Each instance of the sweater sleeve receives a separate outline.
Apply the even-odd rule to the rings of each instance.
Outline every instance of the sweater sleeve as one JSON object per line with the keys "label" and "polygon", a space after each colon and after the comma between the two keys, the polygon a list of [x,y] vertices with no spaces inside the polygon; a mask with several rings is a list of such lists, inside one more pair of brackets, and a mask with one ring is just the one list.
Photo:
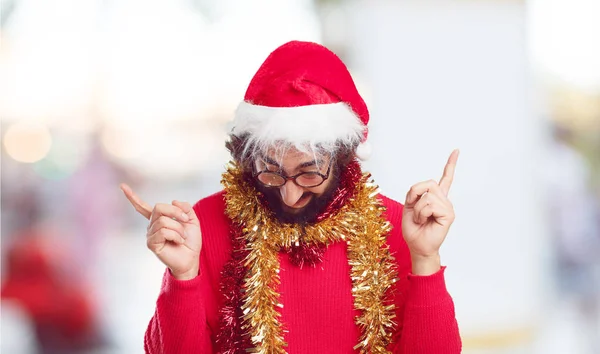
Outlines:
{"label": "sweater sleeve", "polygon": [[454,303],[446,288],[444,276],[445,266],[439,272],[429,276],[418,276],[410,274],[407,276],[408,282],[408,287],[405,298],[402,331],[394,353],[401,354],[457,354],[461,352],[462,345],[455,314]]}
{"label": "sweater sleeve", "polygon": [[444,276],[445,266],[436,273],[428,276],[419,276],[411,274],[411,268],[410,253],[401,233],[402,205],[382,195],[382,200],[386,208],[386,216],[393,226],[392,231],[388,239],[388,244],[397,262],[399,280],[396,284],[394,291],[394,301],[396,308],[397,329],[390,347],[391,351],[396,354],[457,354],[461,352],[462,345],[455,313],[453,300],[447,290]]}
{"label": "sweater sleeve", "polygon": [[215,336],[218,326],[218,309],[220,305],[218,301],[220,273],[225,263],[229,258],[231,253],[231,245],[228,237],[229,225],[224,213],[224,204],[223,193],[219,192],[199,201],[194,205],[194,209],[200,220],[202,235],[202,248],[200,256],[200,269],[199,274],[196,278],[185,281],[178,280],[173,277],[168,269],[164,273],[162,285],[158,298],[155,312],[147,328],[144,339],[145,352],[149,354],[214,353]]}
{"label": "sweater sleeve", "polygon": [[196,353],[212,353],[211,332],[206,319],[205,303],[201,292],[202,274],[191,280],[183,281],[175,279],[167,268],[165,272],[155,311],[146,331],[144,341],[144,349],[147,354]]}

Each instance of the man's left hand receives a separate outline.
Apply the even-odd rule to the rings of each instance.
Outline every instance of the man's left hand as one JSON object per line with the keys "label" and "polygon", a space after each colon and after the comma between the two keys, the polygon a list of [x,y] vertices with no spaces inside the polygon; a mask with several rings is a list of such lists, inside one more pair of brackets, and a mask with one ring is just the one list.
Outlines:
{"label": "man's left hand", "polygon": [[453,205],[447,197],[453,180],[455,168],[459,154],[459,150],[454,150],[451,154],[444,169],[443,175],[439,182],[432,180],[415,184],[410,189],[407,195],[403,211],[402,228],[403,235],[411,253],[412,265],[412,273],[416,275],[430,275],[438,271],[441,265],[439,254],[440,247],[444,240],[455,217]]}

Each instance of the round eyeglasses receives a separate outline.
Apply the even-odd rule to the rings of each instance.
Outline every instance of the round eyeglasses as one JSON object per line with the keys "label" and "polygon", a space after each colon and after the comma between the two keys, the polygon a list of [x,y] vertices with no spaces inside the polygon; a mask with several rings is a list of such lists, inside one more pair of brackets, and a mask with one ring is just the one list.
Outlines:
{"label": "round eyeglasses", "polygon": [[280,187],[286,184],[288,180],[292,180],[298,186],[306,188],[310,188],[319,186],[327,180],[329,176],[331,165],[331,160],[325,174],[318,172],[304,172],[291,176],[286,176],[274,171],[265,170],[254,173],[254,176],[259,182],[268,187]]}

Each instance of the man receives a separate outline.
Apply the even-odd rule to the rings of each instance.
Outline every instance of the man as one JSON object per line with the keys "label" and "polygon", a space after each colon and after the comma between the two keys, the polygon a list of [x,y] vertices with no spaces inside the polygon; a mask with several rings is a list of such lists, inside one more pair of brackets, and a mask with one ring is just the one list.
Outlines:
{"label": "man", "polygon": [[228,146],[233,158],[222,179],[224,190],[193,205],[177,201],[152,207],[142,201],[124,184],[122,189],[137,211],[150,220],[146,244],[167,267],[155,312],[145,335],[146,353],[309,353],[460,353],[461,343],[452,300],[445,287],[444,268],[440,266],[439,249],[454,218],[453,207],[447,197],[459,151],[451,153],[441,180],[418,183],[409,190],[404,206],[378,193],[369,176],[362,173],[356,157],[365,158],[369,113],[346,67],[334,53],[315,43],[293,41],[283,45],[270,54],[253,78],[235,116]]}

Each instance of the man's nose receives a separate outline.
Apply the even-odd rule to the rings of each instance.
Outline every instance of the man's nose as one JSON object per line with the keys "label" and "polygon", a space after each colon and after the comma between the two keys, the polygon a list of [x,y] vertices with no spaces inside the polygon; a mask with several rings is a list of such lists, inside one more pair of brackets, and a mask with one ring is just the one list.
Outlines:
{"label": "man's nose", "polygon": [[280,189],[281,196],[283,201],[286,205],[291,207],[296,204],[303,194],[304,192],[303,188],[299,187],[292,181],[287,181]]}

